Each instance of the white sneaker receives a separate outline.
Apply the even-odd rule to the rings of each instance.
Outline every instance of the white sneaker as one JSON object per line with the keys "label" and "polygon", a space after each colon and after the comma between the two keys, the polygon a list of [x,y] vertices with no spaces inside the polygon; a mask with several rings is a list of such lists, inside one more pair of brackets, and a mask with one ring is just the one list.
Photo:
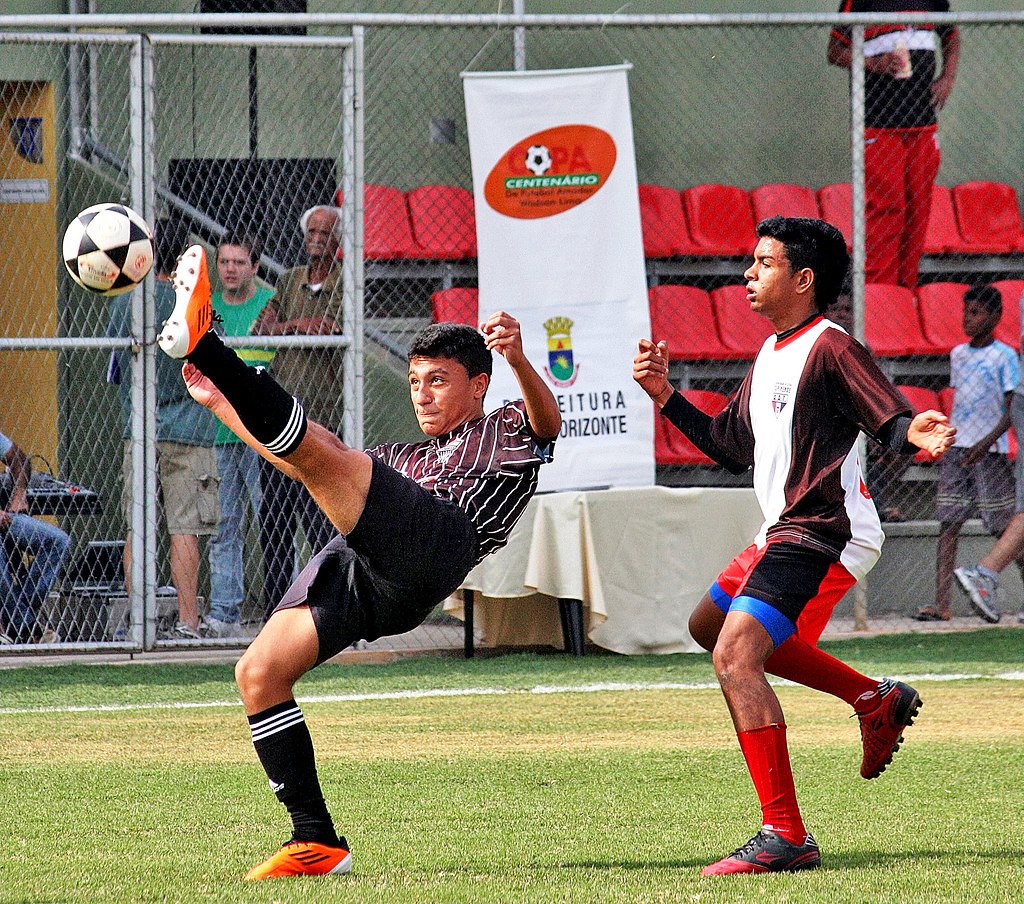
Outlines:
{"label": "white sneaker", "polygon": [[242,636],[242,629],[240,620],[226,621],[217,618],[211,615],[206,615],[206,622],[208,630],[207,636],[221,638],[233,638]]}
{"label": "white sneaker", "polygon": [[175,626],[172,633],[173,636],[180,639],[192,639],[196,640],[201,639],[201,635],[198,630],[193,628],[184,622],[178,621]]}
{"label": "white sneaker", "polygon": [[981,572],[977,567],[963,567],[954,569],[954,574],[964,591],[968,594],[971,605],[975,612],[986,621],[996,624],[1000,619],[1000,613],[997,607],[998,581]]}
{"label": "white sneaker", "polygon": [[170,357],[180,359],[188,355],[211,326],[213,315],[211,303],[211,290],[204,249],[199,245],[192,245],[179,257],[172,279],[176,297],[176,303],[169,318],[164,323],[158,338],[159,347]]}

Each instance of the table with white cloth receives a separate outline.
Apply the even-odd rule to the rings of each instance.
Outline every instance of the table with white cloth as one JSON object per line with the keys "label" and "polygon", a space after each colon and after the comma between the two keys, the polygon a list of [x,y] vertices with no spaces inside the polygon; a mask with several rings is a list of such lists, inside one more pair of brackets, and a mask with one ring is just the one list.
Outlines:
{"label": "table with white cloth", "polygon": [[[486,646],[561,645],[570,638],[565,619],[574,602],[582,609],[584,635],[595,645],[624,654],[693,652],[700,649],[687,630],[688,617],[723,567],[752,540],[763,519],[751,488],[673,488],[649,487],[551,493],[535,496],[511,533],[507,546],[485,559],[465,578],[463,589],[473,591],[473,618]],[[445,610],[461,619],[465,615],[461,593],[446,600]],[[467,655],[471,655],[471,642],[467,639]]]}

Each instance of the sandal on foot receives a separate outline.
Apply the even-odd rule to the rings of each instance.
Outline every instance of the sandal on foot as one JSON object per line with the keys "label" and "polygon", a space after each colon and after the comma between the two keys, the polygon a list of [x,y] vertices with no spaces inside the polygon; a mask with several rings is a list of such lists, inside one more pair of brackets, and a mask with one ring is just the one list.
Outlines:
{"label": "sandal on foot", "polygon": [[916,621],[926,622],[949,621],[952,615],[945,615],[931,607],[927,607],[919,610],[916,614],[912,616]]}

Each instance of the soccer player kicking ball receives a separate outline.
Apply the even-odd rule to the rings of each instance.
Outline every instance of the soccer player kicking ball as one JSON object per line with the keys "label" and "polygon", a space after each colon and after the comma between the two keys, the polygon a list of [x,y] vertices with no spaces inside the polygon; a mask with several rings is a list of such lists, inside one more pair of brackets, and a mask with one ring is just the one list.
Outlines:
{"label": "soccer player kicking ball", "polygon": [[[553,394],[524,355],[519,323],[506,312],[495,313],[482,324],[483,335],[469,326],[446,323],[428,326],[414,338],[409,355],[409,384],[414,411],[428,441],[380,445],[366,452],[349,448],[327,429],[305,417],[301,404],[260,368],[250,368],[211,331],[210,287],[203,248],[193,245],[179,260],[173,279],[177,302],[157,341],[169,356],[188,359],[182,371],[192,397],[212,410],[237,435],[286,474],[303,482],[340,533],[309,562],[239,661],[235,671],[256,751],[273,791],[292,817],[292,838],[275,853],[247,873],[247,879],[349,872],[352,860],[346,839],[337,835],[318,780],[311,737],[293,693],[294,684],[305,673],[356,641],[404,632],[420,624],[436,604],[455,590],[475,564],[502,545],[536,489],[540,464],[549,460],[562,420]],[[523,397],[485,415],[482,404],[490,380],[493,350],[502,356],[517,377]]]}
{"label": "soccer player kicking ball", "polygon": [[835,301],[850,263],[844,238],[836,227],[816,219],[772,217],[758,224],[754,262],[745,273],[750,308],[771,320],[776,332],[766,340],[730,405],[713,419],[688,403],[668,382],[667,346],[641,339],[633,376],[673,424],[707,455],[737,473],[753,467],[753,485],[765,520],[753,543],[732,560],[694,610],[688,625],[694,638],[713,654],[714,665],[762,808],[763,826],[743,847],[704,868],[702,876],[815,869],[821,862],[818,845],[803,824],[791,771],[783,712],[765,671],[831,694],[851,704],[859,718],[864,751],[861,776],[874,779],[891,761],[922,702],[915,689],[901,682],[873,680],[820,650],[815,645],[837,602],[877,561],[883,537],[877,512],[863,482],[857,444],[862,429],[893,451],[908,454],[924,449],[937,459],[952,445],[956,429],[936,410],[913,415],[903,397],[877,367],[869,351],[821,314]]}

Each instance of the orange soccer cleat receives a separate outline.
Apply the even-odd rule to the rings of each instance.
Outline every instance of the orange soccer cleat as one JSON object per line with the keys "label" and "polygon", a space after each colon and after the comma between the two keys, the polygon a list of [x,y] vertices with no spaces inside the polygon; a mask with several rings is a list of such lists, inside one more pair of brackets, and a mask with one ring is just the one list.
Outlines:
{"label": "orange soccer cleat", "polygon": [[191,353],[201,338],[210,328],[213,318],[211,302],[211,288],[204,249],[199,245],[192,245],[178,259],[177,266],[171,277],[176,297],[176,303],[169,318],[164,323],[157,341],[161,348],[170,357],[180,359]]}
{"label": "orange soccer cleat", "polygon": [[268,858],[250,870],[245,876],[244,880],[259,880],[273,878],[312,875],[343,874],[351,871],[352,859],[345,838],[339,838],[339,847],[308,841],[289,841]]}

